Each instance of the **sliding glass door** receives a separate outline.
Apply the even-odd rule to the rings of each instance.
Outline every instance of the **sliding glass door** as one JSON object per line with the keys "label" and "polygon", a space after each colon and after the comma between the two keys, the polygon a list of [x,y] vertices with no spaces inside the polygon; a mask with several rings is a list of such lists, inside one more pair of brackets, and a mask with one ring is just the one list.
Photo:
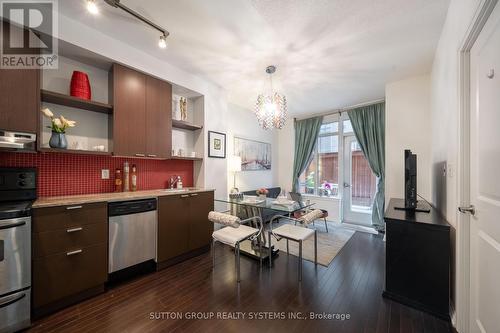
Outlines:
{"label": "sliding glass door", "polygon": [[371,209],[376,191],[376,178],[373,174],[366,159],[363,154],[359,145],[354,135],[345,135],[344,141],[343,196],[343,222],[371,226]]}

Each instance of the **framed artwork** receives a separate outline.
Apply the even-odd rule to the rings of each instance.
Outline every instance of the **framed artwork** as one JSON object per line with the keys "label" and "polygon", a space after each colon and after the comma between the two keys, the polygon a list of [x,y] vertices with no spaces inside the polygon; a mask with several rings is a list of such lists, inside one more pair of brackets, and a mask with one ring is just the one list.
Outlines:
{"label": "framed artwork", "polygon": [[234,154],[241,157],[241,171],[247,171],[271,170],[271,144],[269,143],[252,140],[238,137],[234,137]]}
{"label": "framed artwork", "polygon": [[218,132],[212,131],[208,131],[208,157],[217,158],[226,158],[226,134]]}

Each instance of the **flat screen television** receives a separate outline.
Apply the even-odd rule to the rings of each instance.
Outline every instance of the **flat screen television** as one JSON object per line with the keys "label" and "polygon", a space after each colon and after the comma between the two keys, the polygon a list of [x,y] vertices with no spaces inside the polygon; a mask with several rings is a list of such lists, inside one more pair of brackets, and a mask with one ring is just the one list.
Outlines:
{"label": "flat screen television", "polygon": [[417,209],[417,155],[412,153],[411,150],[408,149],[404,151],[405,171],[404,187],[405,198],[404,196],[405,204],[405,209],[412,210]]}

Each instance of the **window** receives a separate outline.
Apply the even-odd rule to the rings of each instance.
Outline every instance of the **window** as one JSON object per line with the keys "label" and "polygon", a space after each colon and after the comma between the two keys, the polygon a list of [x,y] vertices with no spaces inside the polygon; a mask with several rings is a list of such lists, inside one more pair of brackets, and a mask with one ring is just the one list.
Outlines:
{"label": "window", "polygon": [[309,165],[299,179],[299,189],[300,193],[324,196],[339,196],[339,185],[342,181],[343,161],[342,157],[343,151],[344,135],[353,135],[353,129],[349,119],[341,118],[336,114],[331,116],[326,116],[320,130],[317,144]]}

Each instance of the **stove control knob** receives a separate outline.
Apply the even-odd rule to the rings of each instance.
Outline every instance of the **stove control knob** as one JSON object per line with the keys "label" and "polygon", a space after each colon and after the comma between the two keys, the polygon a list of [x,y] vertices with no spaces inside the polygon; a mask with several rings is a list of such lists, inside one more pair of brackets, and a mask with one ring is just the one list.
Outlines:
{"label": "stove control knob", "polygon": [[26,174],[21,173],[20,175],[19,173],[19,178],[21,179],[25,179],[26,178]]}
{"label": "stove control knob", "polygon": [[18,182],[19,186],[23,187],[26,186],[26,182],[23,180],[22,180]]}

